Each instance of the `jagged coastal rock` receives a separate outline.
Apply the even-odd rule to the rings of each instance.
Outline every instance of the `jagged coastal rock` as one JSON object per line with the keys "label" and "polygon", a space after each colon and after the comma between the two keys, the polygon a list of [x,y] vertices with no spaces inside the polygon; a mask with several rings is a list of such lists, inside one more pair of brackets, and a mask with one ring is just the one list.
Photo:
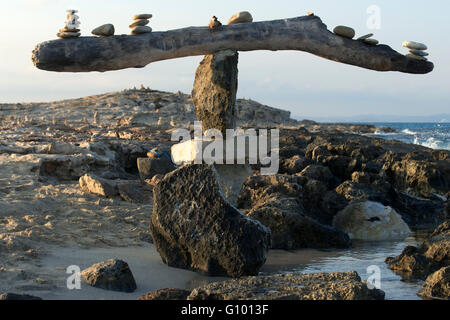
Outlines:
{"label": "jagged coastal rock", "polygon": [[436,229],[428,239],[424,241],[422,245],[418,247],[410,246],[406,247],[400,255],[395,257],[389,257],[385,260],[390,269],[399,274],[405,279],[415,278],[424,279],[441,268],[450,266],[450,220],[447,220]]}
{"label": "jagged coastal rock", "polygon": [[242,209],[250,218],[258,220],[264,225],[270,228],[272,235],[272,243],[271,248],[276,249],[283,249],[290,250],[302,248],[346,248],[350,246],[350,239],[345,233],[330,226],[323,225],[312,218],[307,216],[301,202],[302,187],[300,184],[300,178],[281,175],[274,176],[251,176],[244,185],[238,199],[238,207]]}
{"label": "jagged coastal rock", "polygon": [[95,35],[100,36],[104,36],[106,37],[114,35],[115,31],[115,28],[113,24],[104,24],[92,30],[92,34]]}
{"label": "jagged coastal rock", "polygon": [[235,14],[228,20],[227,25],[230,25],[244,23],[249,23],[253,22],[253,18],[251,14],[249,12],[245,11],[241,12],[239,12]]}
{"label": "jagged coastal rock", "polygon": [[355,31],[353,28],[345,26],[338,26],[333,29],[333,31],[334,33],[341,36],[346,38],[353,39],[355,36]]}
{"label": "jagged coastal rock", "polygon": [[429,276],[427,278],[422,286],[421,290],[418,293],[418,295],[425,299],[450,300],[450,266],[442,268]]}
{"label": "jagged coastal rock", "polygon": [[166,175],[154,188],[154,207],[150,227],[151,232],[154,243],[164,263],[174,267],[199,271],[211,276],[219,276],[240,277],[246,275],[256,275],[260,267],[265,263],[267,253],[270,247],[270,230],[258,222],[245,216],[225,200],[218,184],[214,167],[206,165],[189,165],[178,169]]}
{"label": "jagged coastal rock", "polygon": [[91,286],[107,290],[127,292],[133,292],[137,288],[135,280],[131,271],[127,263],[121,260],[112,259],[95,264],[81,272],[81,275],[84,281]]}
{"label": "jagged coastal rock", "polygon": [[334,273],[302,274],[287,274],[263,275],[256,277],[248,277],[220,282],[215,282],[205,286],[194,289],[187,300],[296,300],[384,300],[384,292],[377,289],[370,290],[355,271],[348,272]]}
{"label": "jagged coastal rock", "polygon": [[408,226],[394,209],[376,202],[365,201],[363,202],[354,202],[338,213],[333,220],[333,226],[347,233],[352,239],[376,241],[397,240],[404,240],[411,232]]}
{"label": "jagged coastal rock", "polygon": [[200,64],[196,72],[192,96],[193,101],[195,106],[195,110],[198,120],[202,121],[203,131],[210,129],[219,129],[225,138],[226,129],[232,129],[236,127],[236,96],[238,85],[238,52],[233,50],[222,51],[206,56]]}

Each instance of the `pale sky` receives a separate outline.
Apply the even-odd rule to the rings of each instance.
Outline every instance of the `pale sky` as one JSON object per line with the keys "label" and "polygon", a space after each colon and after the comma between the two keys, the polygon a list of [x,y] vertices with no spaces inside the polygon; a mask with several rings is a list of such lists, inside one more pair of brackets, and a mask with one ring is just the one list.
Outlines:
{"label": "pale sky", "polygon": [[[372,32],[379,41],[404,54],[408,51],[400,46],[404,40],[410,40],[427,43],[431,59],[436,69],[428,75],[412,75],[394,72],[384,73],[372,71],[329,61],[304,52],[284,51],[273,52],[260,51],[240,53],[238,97],[250,98],[265,104],[291,111],[294,117],[307,118],[364,115],[399,115],[406,114],[411,116],[450,113],[450,92],[449,88],[450,64],[449,22],[450,2],[442,0],[429,1],[403,0],[339,0],[301,0],[246,0],[207,1],[203,0],[183,1],[167,0],[163,1],[83,0],[0,0],[0,103],[19,102],[40,102],[79,97],[130,88],[142,84],[156,90],[191,92],[196,68],[203,57],[194,57],[153,63],[142,69],[133,69],[102,73],[58,73],[42,71],[35,68],[31,61],[31,53],[35,45],[43,41],[55,39],[58,29],[63,27],[66,9],[78,9],[81,23],[82,36],[89,36],[92,29],[104,23],[114,23],[117,35],[128,33],[132,15],[139,13],[152,13],[154,17],[149,24],[155,32],[191,26],[206,25],[213,14],[225,23],[231,15],[239,11],[251,11],[255,21],[271,20],[305,15],[308,10],[317,14],[331,31],[337,25],[347,25],[356,29],[357,36]],[[368,29],[367,22],[369,16],[367,10],[373,4],[381,9],[381,28],[377,30]]]}

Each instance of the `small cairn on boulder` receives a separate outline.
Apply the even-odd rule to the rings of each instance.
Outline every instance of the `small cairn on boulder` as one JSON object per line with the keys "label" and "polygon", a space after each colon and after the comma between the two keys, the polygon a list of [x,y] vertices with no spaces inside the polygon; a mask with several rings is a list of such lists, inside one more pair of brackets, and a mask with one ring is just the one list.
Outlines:
{"label": "small cairn on boulder", "polygon": [[152,28],[148,26],[149,20],[150,19],[152,18],[152,14],[137,14],[132,17],[133,21],[129,26],[131,30],[131,34],[134,35],[143,34],[152,32]]}
{"label": "small cairn on boulder", "polygon": [[106,37],[111,36],[113,36],[115,32],[115,29],[113,24],[104,24],[92,30],[92,34],[94,35]]}
{"label": "small cairn on boulder", "polygon": [[356,39],[359,41],[361,41],[367,44],[372,45],[376,45],[380,42],[378,40],[371,38],[374,34],[373,33],[369,33],[369,34],[364,35]]}
{"label": "small cairn on boulder", "polygon": [[59,30],[57,34],[58,37],[64,39],[72,38],[76,38],[80,36],[81,35],[79,27],[80,26],[79,17],[79,16],[75,14],[79,12],[76,10],[69,9],[67,12],[66,20],[64,28]]}
{"label": "small cairn on boulder", "polygon": [[208,26],[211,30],[215,30],[219,29],[222,25],[222,24],[218,19],[216,16],[213,16],[210,21]]}
{"label": "small cairn on boulder", "polygon": [[353,28],[345,26],[338,26],[334,28],[333,32],[338,35],[349,39],[353,39],[355,35],[355,31]]}
{"label": "small cairn on boulder", "polygon": [[406,41],[404,42],[403,42],[402,46],[410,50],[406,55],[408,57],[418,60],[426,61],[429,60],[425,57],[429,55],[427,52],[425,52],[428,48],[425,44],[412,41]]}

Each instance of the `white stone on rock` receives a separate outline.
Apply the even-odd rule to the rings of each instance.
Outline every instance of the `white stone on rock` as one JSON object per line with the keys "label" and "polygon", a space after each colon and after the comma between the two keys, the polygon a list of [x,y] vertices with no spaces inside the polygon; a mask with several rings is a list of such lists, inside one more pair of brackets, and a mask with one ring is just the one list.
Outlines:
{"label": "white stone on rock", "polygon": [[412,41],[406,41],[404,42],[403,42],[402,46],[407,48],[409,49],[422,50],[426,50],[429,48],[424,44]]}
{"label": "white stone on rock", "polygon": [[105,24],[103,25],[98,27],[93,30],[92,29],[92,34],[99,36],[110,36],[114,35],[115,31],[114,25],[110,24]]}
{"label": "white stone on rock", "polygon": [[388,206],[385,206],[377,202],[366,201],[362,202],[354,202],[350,204],[336,215],[333,220],[333,226],[347,233],[351,239],[375,241],[394,240],[403,240],[409,235],[411,231],[408,226],[394,209]]}

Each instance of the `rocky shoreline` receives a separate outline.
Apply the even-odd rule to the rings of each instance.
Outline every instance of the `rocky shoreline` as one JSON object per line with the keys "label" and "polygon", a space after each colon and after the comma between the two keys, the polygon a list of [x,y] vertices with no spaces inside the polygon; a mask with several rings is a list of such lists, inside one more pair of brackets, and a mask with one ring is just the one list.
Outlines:
{"label": "rocky shoreline", "polygon": [[[143,88],[52,103],[0,104],[0,196],[0,273],[3,279],[0,283],[0,292],[23,288],[50,289],[56,285],[51,278],[43,278],[34,264],[47,253],[47,245],[67,246],[74,245],[86,248],[131,246],[154,241],[148,226],[156,211],[159,215],[158,204],[166,199],[157,196],[161,189],[171,187],[170,178],[183,179],[183,168],[169,167],[163,153],[169,153],[172,145],[171,134],[175,128],[191,128],[196,117],[194,105],[189,95],[156,91]],[[329,124],[292,120],[288,112],[265,106],[251,100],[237,99],[236,126],[244,128],[280,128],[280,172],[274,176],[260,176],[258,166],[253,166],[254,173],[245,183],[238,197],[236,210],[256,223],[266,249],[347,248],[355,236],[339,229],[333,221],[337,214],[355,204],[375,203],[393,209],[410,229],[435,228],[449,218],[450,152],[369,137],[360,134],[376,132],[376,127],[365,125]],[[381,294],[372,295],[357,275],[349,273],[308,276],[294,275],[290,282],[313,288],[317,285],[324,289],[314,294],[307,291],[291,291],[281,275],[242,279],[198,289],[192,298],[259,298],[255,293],[266,283],[279,294],[266,294],[263,298],[328,299],[365,299],[380,298]],[[384,220],[375,212],[365,211],[366,221],[358,227],[363,235]],[[194,270],[223,270],[199,253]],[[429,282],[434,283],[448,275],[447,269],[433,269],[437,273]],[[192,261],[181,263],[182,259],[176,254],[170,264],[190,268]],[[264,263],[264,251],[256,258],[247,256],[242,260]],[[426,248],[409,249],[413,254],[422,255],[433,246],[428,244]],[[241,276],[249,273],[230,268],[229,276]],[[205,168],[198,168],[200,178],[209,176]],[[209,189],[208,195],[217,197],[218,190]],[[332,279],[342,279],[340,286],[334,287]],[[269,229],[271,240],[269,246],[265,229]],[[238,296],[237,286],[245,292],[245,296]],[[216,253],[219,258],[226,256],[225,251]],[[203,203],[208,206],[211,199],[205,197]],[[174,189],[174,195],[180,195],[181,190]],[[164,222],[170,226],[176,219]],[[165,234],[163,227],[157,234]],[[250,274],[258,274],[255,267]],[[188,246],[199,246],[195,241]],[[233,247],[233,239],[227,248]],[[237,292],[231,296],[225,292]]]}

